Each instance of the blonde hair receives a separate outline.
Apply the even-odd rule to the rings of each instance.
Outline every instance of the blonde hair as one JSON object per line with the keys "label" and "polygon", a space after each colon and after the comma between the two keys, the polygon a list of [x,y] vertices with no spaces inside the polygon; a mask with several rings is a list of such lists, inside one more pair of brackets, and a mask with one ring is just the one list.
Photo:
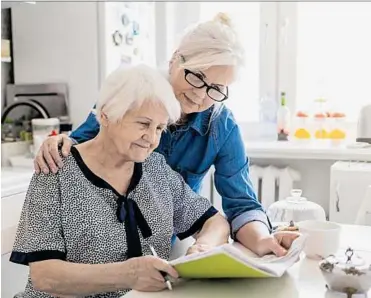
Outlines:
{"label": "blonde hair", "polygon": [[188,29],[178,45],[176,55],[180,55],[182,59],[179,67],[197,70],[204,70],[210,67],[223,65],[235,67],[236,71],[244,64],[244,50],[240,42],[236,32],[233,27],[232,21],[228,15],[224,13],[218,13],[213,20],[197,24],[189,28]]}
{"label": "blonde hair", "polygon": [[100,122],[101,112],[105,113],[109,121],[120,121],[128,110],[132,109],[141,105],[146,100],[150,100],[162,103],[168,113],[170,123],[176,122],[180,118],[181,112],[181,108],[179,103],[174,94],[172,87],[169,82],[159,71],[155,70],[148,66],[141,64],[136,66],[120,67],[117,69],[106,78],[102,85],[96,109],[98,122]]}
{"label": "blonde hair", "polygon": [[[232,66],[234,69],[234,76],[237,77],[240,70],[245,64],[245,56],[244,49],[234,28],[231,18],[225,13],[219,12],[212,20],[194,25],[188,28],[185,34],[181,39],[176,51],[173,56],[172,61],[176,59],[179,61],[179,67],[194,70],[205,70],[213,66]],[[223,103],[215,102],[209,124],[210,129],[211,122],[222,112]]]}

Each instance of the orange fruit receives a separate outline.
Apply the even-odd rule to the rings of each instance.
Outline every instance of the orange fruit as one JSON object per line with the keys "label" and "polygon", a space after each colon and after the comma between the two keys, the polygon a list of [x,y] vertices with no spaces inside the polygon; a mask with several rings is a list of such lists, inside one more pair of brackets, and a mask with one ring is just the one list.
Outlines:
{"label": "orange fruit", "polygon": [[310,133],[307,129],[301,128],[297,130],[296,131],[294,135],[296,138],[301,139],[309,139],[311,137]]}
{"label": "orange fruit", "polygon": [[328,132],[324,129],[320,129],[316,131],[315,134],[315,138],[320,139],[324,139],[328,138]]}
{"label": "orange fruit", "polygon": [[330,132],[329,137],[332,139],[344,139],[346,135],[345,132],[339,129],[335,129]]}

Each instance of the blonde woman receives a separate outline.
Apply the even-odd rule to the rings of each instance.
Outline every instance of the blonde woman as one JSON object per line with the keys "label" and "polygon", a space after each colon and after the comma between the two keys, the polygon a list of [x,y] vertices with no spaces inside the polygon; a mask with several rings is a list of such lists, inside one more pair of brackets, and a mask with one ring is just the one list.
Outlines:
{"label": "blonde woman", "polygon": [[[180,115],[180,107],[167,80],[159,73],[144,65],[128,69],[118,69],[104,82],[97,106],[97,120],[100,126],[99,132],[93,139],[72,147],[70,153],[62,159],[65,166],[56,173],[34,175],[26,197],[11,257],[12,262],[30,266],[30,277],[22,297],[30,298],[59,296],[119,297],[131,289],[146,291],[158,291],[167,287],[160,271],[165,272],[174,278],[178,277],[177,272],[166,261],[169,257],[171,246],[171,238],[175,234],[181,239],[194,235],[196,239],[196,246],[215,246],[228,242],[230,224],[210,204],[208,200],[194,193],[179,174],[170,168],[161,154],[151,152],[158,146],[161,135],[171,121],[177,120]],[[152,246],[160,258],[152,256]]]}
{"label": "blonde woman", "polygon": [[[156,151],[163,155],[171,168],[181,174],[187,183],[194,191],[198,192],[205,176],[211,166],[215,166],[215,186],[222,198],[223,209],[231,225],[234,238],[259,255],[264,255],[272,252],[279,256],[284,255],[296,236],[285,232],[271,234],[271,225],[254,191],[249,175],[249,160],[246,154],[240,129],[231,112],[223,103],[228,100],[229,92],[228,87],[236,78],[244,58],[243,50],[227,16],[220,14],[213,20],[195,25],[184,35],[170,61],[167,77],[181,106],[182,118],[162,134],[159,146]],[[93,112],[85,122],[73,132],[70,137],[61,135],[47,139],[41,148],[35,161],[35,171],[44,173],[55,172],[63,168],[63,163],[57,152],[58,145],[62,144],[62,151],[64,155],[68,154],[73,143],[82,143],[96,136],[100,127]]]}

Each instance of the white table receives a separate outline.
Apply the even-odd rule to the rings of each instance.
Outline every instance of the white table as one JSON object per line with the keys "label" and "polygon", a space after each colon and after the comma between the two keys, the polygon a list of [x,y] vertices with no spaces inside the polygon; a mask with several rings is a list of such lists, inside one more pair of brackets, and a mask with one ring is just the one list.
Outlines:
{"label": "white table", "polygon": [[[288,273],[280,278],[265,279],[221,280],[200,280],[186,281],[174,286],[173,291],[165,291],[154,293],[148,293],[132,291],[123,297],[128,298],[232,298],[325,298],[348,298],[345,294],[328,291],[325,286],[325,282],[318,267],[318,262],[304,258],[302,260],[289,269]],[[341,248],[345,249],[350,246],[357,251],[357,253],[371,261],[371,227],[367,226],[352,226],[344,225],[342,231]],[[353,295],[353,298],[365,298],[365,295]],[[367,295],[371,298],[371,290]]]}

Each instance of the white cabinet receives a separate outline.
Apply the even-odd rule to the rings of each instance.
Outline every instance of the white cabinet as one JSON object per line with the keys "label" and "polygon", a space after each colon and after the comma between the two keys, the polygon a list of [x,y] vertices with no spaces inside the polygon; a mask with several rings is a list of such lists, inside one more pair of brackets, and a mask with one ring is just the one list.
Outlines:
{"label": "white cabinet", "polygon": [[1,181],[1,255],[1,297],[7,298],[11,298],[16,294],[24,290],[28,277],[29,267],[12,263],[9,260],[14,241],[17,228],[28,186],[33,173],[33,169],[9,168],[2,168],[1,173],[2,178]]}
{"label": "white cabinet", "polygon": [[338,161],[331,168],[330,196],[329,217],[330,221],[347,224],[355,224],[357,215],[361,212],[364,213],[364,224],[371,225],[371,219],[369,215],[371,211],[370,204],[365,204],[363,200],[369,200],[371,198],[367,198],[367,190],[371,183],[371,163],[361,162],[352,162]]}
{"label": "white cabinet", "polygon": [[28,279],[29,267],[12,263],[9,261],[10,253],[2,255],[1,260],[1,297],[6,298],[12,298],[16,294],[20,292],[24,291],[27,280]]}

